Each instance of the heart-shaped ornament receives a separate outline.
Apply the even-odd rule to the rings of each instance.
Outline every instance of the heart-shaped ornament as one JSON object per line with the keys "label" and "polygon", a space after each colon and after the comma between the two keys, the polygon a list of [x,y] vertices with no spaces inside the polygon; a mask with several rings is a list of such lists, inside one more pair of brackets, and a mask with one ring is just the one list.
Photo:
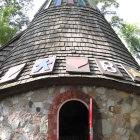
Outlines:
{"label": "heart-shaped ornament", "polygon": [[68,58],[66,62],[67,64],[72,66],[78,69],[88,64],[88,60],[85,58]]}

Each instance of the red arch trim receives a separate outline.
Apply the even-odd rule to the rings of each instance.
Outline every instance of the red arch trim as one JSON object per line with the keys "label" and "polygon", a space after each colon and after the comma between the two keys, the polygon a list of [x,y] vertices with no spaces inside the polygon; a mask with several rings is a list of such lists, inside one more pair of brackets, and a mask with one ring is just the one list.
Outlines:
{"label": "red arch trim", "polygon": [[69,90],[65,92],[61,94],[60,94],[55,98],[53,102],[50,106],[50,110],[48,111],[50,111],[48,115],[48,140],[59,140],[58,133],[59,129],[58,131],[58,123],[59,125],[58,121],[59,123],[58,119],[59,111],[63,104],[70,100],[76,100],[80,101],[86,105],[87,107],[89,106],[90,96],[89,96],[86,94],[80,91],[76,90]]}

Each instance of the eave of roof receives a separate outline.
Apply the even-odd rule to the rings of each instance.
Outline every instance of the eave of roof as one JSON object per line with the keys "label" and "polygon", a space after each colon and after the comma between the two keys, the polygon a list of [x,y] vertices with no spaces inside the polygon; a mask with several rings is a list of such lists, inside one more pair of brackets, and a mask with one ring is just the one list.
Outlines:
{"label": "eave of roof", "polygon": [[78,77],[74,76],[76,77],[59,77],[45,78],[41,78],[37,80],[30,81],[23,83],[19,83],[21,84],[11,86],[6,88],[0,89],[0,97],[1,99],[11,95],[13,95],[25,93],[32,90],[33,91],[37,89],[42,88],[54,86],[65,86],[69,85],[73,86],[77,85],[84,86],[91,86],[104,87],[112,89],[117,89],[115,90],[124,91],[133,94],[139,95],[140,93],[140,85],[138,85],[138,86],[126,83],[118,81],[119,80],[110,79],[106,79],[102,77],[99,77],[95,76],[94,78],[86,77]]}

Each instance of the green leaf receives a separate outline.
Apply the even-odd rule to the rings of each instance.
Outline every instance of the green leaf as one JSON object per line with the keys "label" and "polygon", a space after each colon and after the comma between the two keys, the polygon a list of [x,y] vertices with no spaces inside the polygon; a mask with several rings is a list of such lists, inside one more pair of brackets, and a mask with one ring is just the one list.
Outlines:
{"label": "green leaf", "polygon": [[127,23],[123,24],[123,25],[120,30],[120,33],[123,38],[126,42],[127,43],[131,53],[136,56],[136,57],[140,59],[140,28],[135,24],[130,24]]}
{"label": "green leaf", "polygon": [[27,25],[29,23],[29,19],[26,14],[27,10],[31,8],[32,4],[32,0],[4,0],[6,1],[0,0],[0,31],[0,43],[1,45],[5,43],[11,39],[15,34],[21,30],[22,30],[22,27]]}

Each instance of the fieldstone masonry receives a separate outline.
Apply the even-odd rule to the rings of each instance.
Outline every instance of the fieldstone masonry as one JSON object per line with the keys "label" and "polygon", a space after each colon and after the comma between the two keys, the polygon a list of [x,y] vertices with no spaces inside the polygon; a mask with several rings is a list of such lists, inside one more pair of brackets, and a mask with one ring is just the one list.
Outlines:
{"label": "fieldstone masonry", "polygon": [[[74,5],[67,5],[68,0],[62,0],[61,6],[56,6],[54,0],[46,0],[45,2],[35,16],[27,30],[19,34],[0,48],[0,78],[2,78],[9,69],[22,64],[22,63],[26,63],[26,65],[17,78],[12,81],[0,84],[0,133],[0,140],[58,140],[59,110],[63,104],[70,100],[76,100],[84,103],[89,107],[89,99],[93,97],[93,130],[94,140],[140,140],[140,84],[133,80],[124,69],[121,65],[140,71],[140,67],[128,51],[104,17],[97,8],[86,1],[86,6],[80,6],[79,0],[74,0]],[[67,57],[87,57],[91,73],[73,73],[67,72],[66,61]],[[52,72],[44,75],[30,76],[31,71],[37,59],[44,59],[53,57],[56,56],[56,61],[54,66]],[[122,79],[115,76],[103,75],[95,61],[98,59],[105,60],[115,64],[124,77]],[[50,85],[62,85],[60,86],[54,86],[50,87]],[[92,86],[80,86],[82,85],[94,85]],[[47,10],[48,1],[50,5]],[[112,89],[104,88],[106,87],[112,87]],[[74,86],[64,86],[66,85],[76,85]],[[14,75],[10,74],[9,78]],[[104,86],[102,87],[94,87],[96,86]],[[12,74],[17,74],[16,71]],[[128,91],[129,93],[123,92]]]}
{"label": "fieldstone masonry", "polygon": [[127,93],[113,89],[109,89],[102,87],[72,86],[54,86],[50,87],[33,91],[29,91],[28,93],[24,93],[19,95],[3,99],[0,103],[0,140],[49,140],[53,136],[48,136],[48,132],[53,131],[52,135],[53,134],[57,134],[56,124],[54,126],[52,121],[56,122],[56,120],[53,120],[48,117],[53,111],[55,115],[58,107],[54,108],[50,107],[53,105],[57,102],[57,98],[59,99],[59,103],[63,103],[64,99],[73,99],[73,97],[78,98],[78,94],[83,95],[82,100],[88,104],[87,98],[93,97],[95,107],[93,107],[94,113],[93,112],[94,126],[94,137],[100,140],[140,140],[140,100],[139,96],[132,93]]}

